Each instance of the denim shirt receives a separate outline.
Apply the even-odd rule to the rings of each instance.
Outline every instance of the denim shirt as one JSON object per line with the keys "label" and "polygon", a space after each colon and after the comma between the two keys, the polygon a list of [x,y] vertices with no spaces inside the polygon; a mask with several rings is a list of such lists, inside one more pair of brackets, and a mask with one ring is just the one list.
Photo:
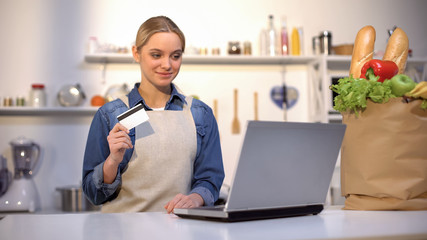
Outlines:
{"label": "denim shirt", "polygon": [[[129,109],[119,98],[99,108],[92,121],[89,132],[85,150],[83,166],[82,187],[85,194],[90,201],[97,205],[110,201],[116,198],[120,190],[121,182],[121,177],[133,153],[133,149],[127,149],[124,155],[123,161],[119,164],[119,170],[113,183],[107,184],[103,182],[103,165],[110,153],[107,137],[112,129],[118,121],[117,116]],[[219,135],[217,123],[210,107],[201,101],[194,98],[190,109],[196,126],[197,136],[197,149],[196,158],[194,162],[190,193],[198,193],[204,200],[205,205],[212,206],[219,196],[219,192],[224,178],[224,173]],[[165,107],[165,110],[176,111],[183,111],[183,104],[187,104],[185,100],[185,96],[178,92],[173,83],[171,96]],[[137,83],[128,95],[129,103],[130,108],[141,102],[147,111],[153,110],[146,105],[144,100],[140,95],[138,91],[139,83]],[[135,143],[135,128],[131,128],[129,135],[134,146]]]}

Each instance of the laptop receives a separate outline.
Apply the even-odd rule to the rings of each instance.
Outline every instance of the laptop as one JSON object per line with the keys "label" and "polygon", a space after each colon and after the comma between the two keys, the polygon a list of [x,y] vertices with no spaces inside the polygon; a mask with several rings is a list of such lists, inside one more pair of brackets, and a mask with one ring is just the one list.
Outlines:
{"label": "laptop", "polygon": [[225,205],[221,206],[192,208],[188,209],[175,209],[174,212],[178,217],[231,222],[317,214],[322,212],[344,135],[346,126],[341,124],[287,122],[253,121],[248,121],[247,127],[235,173]]}

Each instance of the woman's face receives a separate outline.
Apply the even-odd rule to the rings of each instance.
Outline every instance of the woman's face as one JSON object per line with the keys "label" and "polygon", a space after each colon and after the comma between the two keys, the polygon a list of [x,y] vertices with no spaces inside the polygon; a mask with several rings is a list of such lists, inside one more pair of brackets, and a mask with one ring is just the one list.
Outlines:
{"label": "woman's face", "polygon": [[141,81],[150,84],[159,89],[169,88],[170,84],[177,75],[180,69],[183,54],[181,41],[177,34],[169,32],[162,32],[153,34],[151,37],[138,53],[135,46],[133,49],[134,60],[140,64],[142,78]]}

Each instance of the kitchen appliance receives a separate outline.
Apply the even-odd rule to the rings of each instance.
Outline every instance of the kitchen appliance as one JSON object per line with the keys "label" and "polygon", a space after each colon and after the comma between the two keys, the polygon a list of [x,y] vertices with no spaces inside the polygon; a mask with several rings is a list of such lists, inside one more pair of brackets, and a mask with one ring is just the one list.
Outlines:
{"label": "kitchen appliance", "polygon": [[33,172],[39,160],[40,154],[40,146],[31,140],[23,137],[20,137],[10,142],[12,148],[12,152],[14,167],[14,177],[7,189],[6,193],[0,198],[0,212],[13,212],[17,211],[34,212],[39,208],[39,198],[37,189],[33,179]]}
{"label": "kitchen appliance", "polygon": [[0,197],[3,196],[6,192],[9,186],[9,184],[11,180],[11,174],[8,170],[7,165],[7,160],[3,155],[1,156],[0,157]]}
{"label": "kitchen appliance", "polygon": [[56,189],[61,195],[62,210],[66,212],[72,212],[93,211],[100,210],[100,206],[96,206],[91,203],[86,197],[83,192],[81,186],[77,186],[72,185],[74,186],[65,186],[56,188]]}

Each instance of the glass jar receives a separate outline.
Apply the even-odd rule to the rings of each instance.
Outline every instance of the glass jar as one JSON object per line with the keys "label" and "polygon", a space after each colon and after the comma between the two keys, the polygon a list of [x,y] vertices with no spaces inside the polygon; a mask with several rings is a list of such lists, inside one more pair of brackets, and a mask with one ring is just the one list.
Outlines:
{"label": "glass jar", "polygon": [[245,42],[244,43],[244,55],[251,55],[252,53],[251,42],[247,41]]}
{"label": "glass jar", "polygon": [[45,88],[44,84],[32,84],[32,88],[30,92],[29,103],[30,106],[37,107],[45,107],[46,105],[46,97]]}
{"label": "glass jar", "polygon": [[16,99],[16,106],[25,106],[25,97],[21,96],[18,96]]}
{"label": "glass jar", "polygon": [[230,55],[237,54],[241,54],[240,42],[239,44],[239,42],[235,42],[231,41],[230,43],[229,41],[228,52]]}
{"label": "glass jar", "polygon": [[5,107],[9,107],[13,106],[13,99],[10,97],[5,97],[3,100],[3,106]]}

